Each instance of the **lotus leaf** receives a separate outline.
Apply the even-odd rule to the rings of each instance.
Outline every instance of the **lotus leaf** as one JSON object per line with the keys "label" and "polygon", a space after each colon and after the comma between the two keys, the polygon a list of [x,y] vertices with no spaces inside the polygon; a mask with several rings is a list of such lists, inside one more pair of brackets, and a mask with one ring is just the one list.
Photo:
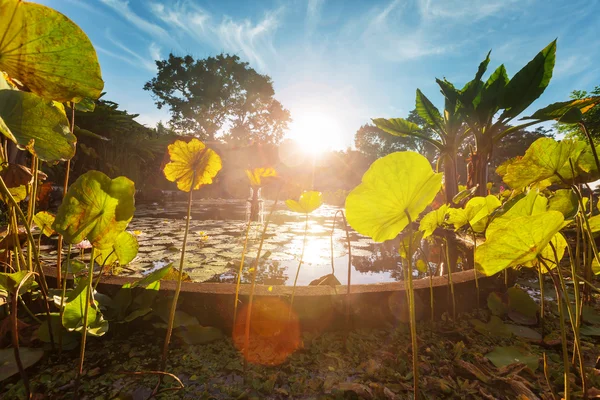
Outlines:
{"label": "lotus leaf", "polygon": [[[14,358],[14,350],[11,348],[0,349],[0,382],[5,380],[20,372]],[[19,353],[24,370],[37,363],[44,356],[44,350],[40,348],[35,348],[19,347]]]}
{"label": "lotus leaf", "polygon": [[530,369],[534,371],[538,368],[539,358],[523,349],[515,346],[508,346],[504,347],[497,347],[491,352],[485,355],[497,368],[502,368],[515,363],[521,363],[527,365]]}
{"label": "lotus leaf", "polygon": [[295,212],[306,214],[311,213],[322,205],[322,193],[317,191],[304,191],[301,195],[298,201],[292,200],[286,200],[286,204],[289,209]]}
{"label": "lotus leaf", "polygon": [[509,267],[534,262],[547,245],[563,226],[564,216],[559,211],[549,211],[539,214],[519,217],[512,220],[510,224],[486,233],[486,242],[478,247],[475,252],[475,263],[477,268],[487,275],[492,275]]}
{"label": "lotus leaf", "polygon": [[86,97],[97,99],[100,95],[104,86],[96,53],[89,39],[81,29],[64,15],[43,5],[17,0],[3,0],[0,4],[0,42],[0,70],[4,71],[11,77],[17,79],[33,92],[45,98],[62,102],[72,101],[77,102]]}
{"label": "lotus leaf", "polygon": [[126,231],[122,231],[116,238],[111,247],[100,251],[98,256],[95,261],[100,264],[110,265],[117,261],[118,261],[120,265],[125,265],[134,260],[138,253],[139,245],[135,235]]}
{"label": "lotus leaf", "polygon": [[66,242],[71,244],[78,243],[87,238],[97,250],[104,250],[112,247],[120,233],[125,230],[134,213],[134,183],[125,177],[119,177],[112,180],[100,171],[89,171],[78,178],[70,187],[59,209],[53,226],[54,230],[63,235]]}
{"label": "lotus leaf", "polygon": [[490,214],[502,204],[496,196],[490,195],[484,197],[475,197],[469,200],[463,209],[448,209],[448,223],[454,225],[455,229],[458,229],[468,223],[474,232],[482,232],[485,230]]}
{"label": "lotus leaf", "polygon": [[274,168],[269,167],[263,168],[256,168],[252,170],[245,170],[246,174],[250,182],[251,186],[260,187],[262,184],[262,178],[274,177],[278,176]]}
{"label": "lotus leaf", "polygon": [[55,232],[52,228],[55,218],[52,214],[46,211],[41,211],[34,215],[33,221],[38,227],[45,236],[50,237]]}
{"label": "lotus leaf", "polygon": [[68,122],[64,110],[60,104],[42,98],[33,93],[11,90],[0,90],[0,122],[0,132],[16,143],[23,149],[27,148],[31,153],[37,156],[43,161],[63,161],[72,158],[75,152],[76,137],[70,132]]}
{"label": "lotus leaf", "polygon": [[396,152],[388,155],[375,161],[363,176],[362,183],[352,190],[346,200],[347,222],[359,233],[370,236],[377,242],[393,239],[405,228],[409,221],[407,213],[414,222],[423,210],[431,203],[441,188],[442,174],[434,173],[428,160],[423,156],[414,152]]}
{"label": "lotus leaf", "polygon": [[549,199],[548,210],[554,210],[562,212],[565,217],[565,219],[574,217],[577,212],[579,207],[578,200],[576,194],[572,190],[568,189],[560,189],[555,192]]}
{"label": "lotus leaf", "polygon": [[422,218],[420,223],[419,230],[423,232],[423,238],[427,238],[434,233],[435,229],[443,225],[445,221],[449,207],[447,203],[437,209],[432,211],[427,214]]}
{"label": "lotus leaf", "polygon": [[168,152],[170,156],[170,161],[164,168],[164,175],[169,181],[176,182],[178,189],[187,192],[198,189],[203,185],[212,183],[213,179],[222,167],[221,158],[215,151],[206,147],[204,143],[197,139],[193,139],[186,143],[186,142],[179,140],[168,146]]}

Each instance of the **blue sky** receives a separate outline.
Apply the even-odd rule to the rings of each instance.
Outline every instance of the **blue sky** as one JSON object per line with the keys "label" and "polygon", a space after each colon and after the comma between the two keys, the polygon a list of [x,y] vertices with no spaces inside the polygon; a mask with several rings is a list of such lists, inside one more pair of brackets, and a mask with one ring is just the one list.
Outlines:
{"label": "blue sky", "polygon": [[261,73],[266,73],[273,78],[277,99],[290,110],[295,121],[292,136],[300,134],[298,122],[314,115],[340,137],[329,140],[334,147],[350,146],[357,128],[374,117],[405,117],[414,106],[415,89],[420,88],[438,107],[443,104],[434,77],[445,77],[459,86],[471,79],[488,50],[492,49],[490,72],[503,62],[511,76],[553,39],[558,37],[557,62],[551,84],[532,109],[565,99],[573,89],[590,89],[600,84],[600,4],[598,0],[410,0],[360,1],[338,0],[264,0],[256,1],[208,0],[42,0],[40,2],[61,11],[82,27],[96,47],[101,64],[107,99],[115,101],[130,112],[140,114],[138,121],[150,126],[169,119],[167,111],[156,109],[150,93],[142,90],[143,84],[155,75],[154,59],[168,56],[170,51],[178,55],[190,54],[198,58],[225,52],[238,55]]}

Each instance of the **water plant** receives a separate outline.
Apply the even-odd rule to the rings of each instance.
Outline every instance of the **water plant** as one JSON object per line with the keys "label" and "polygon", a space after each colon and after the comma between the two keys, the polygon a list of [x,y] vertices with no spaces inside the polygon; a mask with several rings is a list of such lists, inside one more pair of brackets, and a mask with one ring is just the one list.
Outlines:
{"label": "water plant", "polygon": [[215,151],[206,147],[204,143],[197,139],[193,139],[186,143],[179,140],[168,146],[170,161],[164,168],[164,174],[167,179],[176,183],[179,190],[189,193],[187,205],[187,214],[178,272],[177,285],[171,305],[167,329],[161,359],[161,371],[165,372],[169,345],[171,337],[177,305],[182,283],[187,239],[191,217],[191,210],[194,190],[198,190],[202,186],[212,183],[213,179],[221,168],[221,159]]}
{"label": "water plant", "polygon": [[[412,237],[412,224],[433,200],[441,188],[442,174],[434,173],[427,159],[418,153],[410,152],[397,152],[375,161],[364,175],[361,183],[348,196],[346,200],[347,220],[351,227],[361,234],[367,235],[379,242],[394,239],[408,226],[408,236]],[[414,397],[419,398],[419,388],[418,347],[417,341],[415,308],[412,281],[412,246],[409,246],[405,274],[407,281],[407,294],[410,319],[413,366],[413,377]]]}

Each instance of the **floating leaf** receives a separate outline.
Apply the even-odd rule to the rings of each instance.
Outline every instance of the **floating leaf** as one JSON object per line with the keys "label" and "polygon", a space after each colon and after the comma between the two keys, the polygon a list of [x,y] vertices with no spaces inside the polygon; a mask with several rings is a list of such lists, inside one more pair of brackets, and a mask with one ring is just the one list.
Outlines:
{"label": "floating leaf", "polygon": [[508,338],[512,336],[512,332],[510,330],[507,325],[505,325],[499,317],[493,315],[488,323],[483,323],[482,321],[475,319],[470,320],[476,331],[482,334],[490,336],[501,337]]}
{"label": "floating leaf", "polygon": [[58,104],[42,98],[32,93],[12,90],[0,90],[0,122],[0,132],[19,145],[21,149],[26,149],[43,161],[64,161],[72,158],[75,152],[76,137],[70,133],[68,121],[62,107]]}
{"label": "floating leaf", "polygon": [[562,213],[555,211],[548,211],[540,214],[515,218],[510,225],[486,233],[486,242],[478,247],[475,252],[475,263],[477,268],[487,275],[492,275],[509,267],[529,263],[535,260],[553,237],[562,228],[564,219]]}
{"label": "floating leaf", "polygon": [[431,203],[441,188],[442,174],[434,173],[428,160],[423,156],[414,152],[396,152],[388,155],[375,161],[363,176],[362,183],[352,190],[346,199],[347,221],[359,233],[372,237],[374,241],[379,242],[395,238],[406,226],[409,222],[407,212],[412,222],[416,220],[421,212]]}
{"label": "floating leaf", "polygon": [[186,344],[191,345],[196,345],[209,343],[223,338],[223,334],[218,328],[212,327],[207,327],[199,325],[192,325],[176,331],[176,335],[182,339]]}
{"label": "floating leaf", "polygon": [[51,213],[45,211],[41,211],[34,215],[33,220],[34,224],[40,228],[42,234],[48,237],[54,234],[54,230],[52,228],[55,218]]}
{"label": "floating leaf", "polygon": [[521,289],[517,287],[512,287],[507,290],[508,299],[508,303],[509,311],[518,313],[526,317],[531,319],[536,320],[539,307],[535,301],[530,297],[528,293]]}
{"label": "floating leaf", "polygon": [[523,363],[533,371],[534,371],[538,368],[539,360],[538,356],[532,354],[521,348],[514,346],[507,346],[505,347],[497,347],[491,352],[485,355],[497,368],[502,368],[515,363]]}
{"label": "floating leaf", "polygon": [[221,159],[217,153],[211,149],[207,148],[204,143],[197,139],[193,139],[188,142],[177,140],[173,144],[169,145],[168,150],[170,157],[170,161],[164,168],[164,175],[169,181],[176,182],[179,190],[186,192],[199,189],[202,185],[211,184],[214,178],[222,166]]}
{"label": "floating leaf", "polygon": [[286,204],[289,209],[295,212],[306,214],[311,213],[322,205],[322,193],[317,191],[304,191],[301,195],[298,201],[292,200],[286,200]]}
{"label": "floating leaf", "polygon": [[502,297],[495,292],[491,292],[488,296],[487,301],[488,308],[489,308],[493,315],[500,316],[505,315],[508,311],[508,306],[502,299]]}
{"label": "floating leaf", "polygon": [[98,99],[104,86],[96,53],[89,39],[81,29],[64,15],[52,9],[38,4],[16,0],[3,0],[0,4],[0,13],[3,17],[0,21],[0,70],[4,71],[12,78],[17,79],[33,92],[45,98],[62,102],[72,101],[77,102],[85,98]]}
{"label": "floating leaf", "polygon": [[509,330],[516,336],[537,342],[542,340],[542,335],[538,332],[528,327],[510,324],[506,324]]}
{"label": "floating leaf", "polygon": [[85,239],[89,240],[94,247],[100,250],[111,248],[119,234],[124,231],[132,218],[135,210],[134,203],[135,184],[126,177],[119,177],[112,180],[100,171],[89,171],[78,178],[70,187],[58,211],[53,228],[62,235],[67,243],[78,243]]}

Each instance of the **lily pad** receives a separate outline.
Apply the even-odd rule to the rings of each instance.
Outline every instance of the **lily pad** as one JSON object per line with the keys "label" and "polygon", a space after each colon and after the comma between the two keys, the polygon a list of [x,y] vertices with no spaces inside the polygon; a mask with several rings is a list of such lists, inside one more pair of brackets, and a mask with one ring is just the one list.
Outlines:
{"label": "lily pad", "polygon": [[523,363],[533,371],[537,370],[539,363],[539,357],[530,353],[523,349],[515,346],[508,346],[504,347],[497,347],[491,352],[485,355],[497,368],[502,368],[515,363]]}
{"label": "lily pad", "polygon": [[507,290],[508,298],[508,303],[509,311],[513,313],[517,313],[531,320],[536,321],[539,308],[538,304],[530,297],[528,293],[521,289],[517,287],[512,287]]}
{"label": "lily pad", "polygon": [[176,330],[175,334],[184,341],[187,345],[197,345],[209,343],[220,339],[224,337],[222,332],[218,328],[206,326],[196,325],[192,325]]}
{"label": "lily pad", "polygon": [[508,326],[498,317],[494,315],[490,319],[490,321],[486,323],[476,319],[471,319],[470,322],[474,327],[476,331],[482,334],[491,336],[508,338],[512,336],[512,333]]}
{"label": "lily pad", "polygon": [[538,332],[528,327],[510,324],[505,324],[512,333],[516,336],[527,339],[533,341],[542,341],[542,335]]}

